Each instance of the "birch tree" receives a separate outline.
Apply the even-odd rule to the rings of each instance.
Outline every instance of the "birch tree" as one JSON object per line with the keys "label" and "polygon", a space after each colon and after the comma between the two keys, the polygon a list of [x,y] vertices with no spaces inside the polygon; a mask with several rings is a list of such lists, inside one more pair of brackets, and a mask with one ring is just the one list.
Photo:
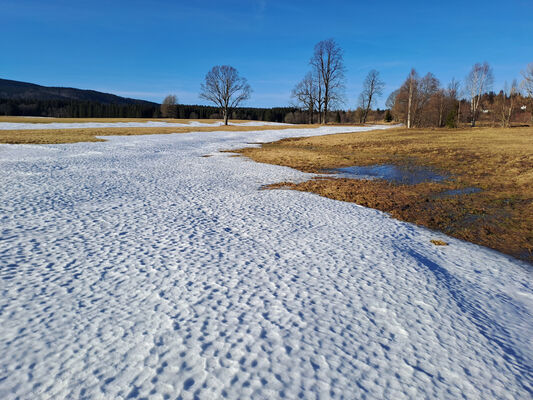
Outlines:
{"label": "birch tree", "polygon": [[242,102],[249,99],[252,90],[246,79],[239,76],[238,71],[232,66],[223,65],[214,67],[206,74],[205,83],[201,84],[201,89],[200,98],[207,100],[217,105],[220,109],[223,115],[224,121],[224,125],[228,125],[229,114],[233,108],[237,107]]}
{"label": "birch tree", "polygon": [[413,105],[413,99],[415,95],[418,79],[418,75],[413,67],[407,79],[408,96],[407,115],[407,128],[410,129],[412,125]]}
{"label": "birch tree", "polygon": [[316,73],[320,78],[323,91],[320,96],[323,100],[323,114],[322,123],[327,123],[327,117],[328,109],[342,102],[344,86],[344,76],[345,70],[343,58],[343,51],[333,39],[328,39],[315,44],[313,57],[311,58],[310,63]]}
{"label": "birch tree", "polygon": [[487,62],[482,63],[484,64],[478,63],[475,64],[466,78],[465,86],[470,99],[471,126],[475,127],[476,120],[479,107],[482,96],[485,92],[489,90],[493,83],[494,79],[492,69]]}
{"label": "birch tree", "polygon": [[360,95],[360,100],[361,106],[363,110],[362,123],[365,123],[369,112],[371,107],[375,102],[376,98],[382,95],[384,86],[384,82],[380,79],[379,72],[373,69],[368,74],[365,79],[363,83],[363,89]]}

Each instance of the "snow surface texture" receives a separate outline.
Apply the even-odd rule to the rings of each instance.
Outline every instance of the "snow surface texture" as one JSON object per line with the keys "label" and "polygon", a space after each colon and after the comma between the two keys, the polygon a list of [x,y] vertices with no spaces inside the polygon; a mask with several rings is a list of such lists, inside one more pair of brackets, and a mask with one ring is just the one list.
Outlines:
{"label": "snow surface texture", "polygon": [[[147,122],[124,122],[102,123],[91,122],[87,123],[18,123],[0,122],[0,130],[7,130],[52,129],[69,129],[92,128],[112,128],[135,127],[214,127],[223,126],[222,122],[205,123],[196,121],[191,121],[187,123],[172,123],[157,121],[149,121]],[[290,125],[288,124],[271,122],[255,121],[249,121],[251,122],[237,123],[229,123],[229,125],[242,126],[263,126]]]}
{"label": "snow surface texture", "polygon": [[[217,150],[241,147],[250,142],[346,131],[342,126],[321,129],[108,137],[109,142],[60,145],[0,145],[0,398],[173,399],[257,398],[343,398],[396,399],[411,398],[530,399],[532,391],[533,284],[528,265],[496,252],[392,219],[382,212],[297,191],[259,191],[259,186],[281,181],[306,179],[312,176],[288,168],[256,163]],[[428,241],[435,238],[450,242],[448,247],[436,247]]]}

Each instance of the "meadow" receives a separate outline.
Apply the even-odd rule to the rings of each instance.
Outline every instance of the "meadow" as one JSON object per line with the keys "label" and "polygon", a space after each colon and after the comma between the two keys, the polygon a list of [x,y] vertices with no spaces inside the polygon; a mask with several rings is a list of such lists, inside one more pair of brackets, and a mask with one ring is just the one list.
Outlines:
{"label": "meadow", "polygon": [[[449,177],[441,182],[424,182],[414,185],[396,184],[382,179],[366,180],[320,177],[299,183],[283,182],[269,186],[269,188],[288,188],[315,193],[333,199],[351,202],[384,211],[396,218],[441,231],[451,236],[489,247],[524,260],[533,261],[533,127],[507,129],[495,128],[457,129],[395,129],[377,132],[362,132],[303,138],[290,138],[253,148],[240,149],[239,153],[259,162],[287,166],[306,172],[321,172],[326,169],[342,167],[390,164],[405,166],[426,166]],[[478,192],[447,196],[450,191],[467,191],[474,187]]]}

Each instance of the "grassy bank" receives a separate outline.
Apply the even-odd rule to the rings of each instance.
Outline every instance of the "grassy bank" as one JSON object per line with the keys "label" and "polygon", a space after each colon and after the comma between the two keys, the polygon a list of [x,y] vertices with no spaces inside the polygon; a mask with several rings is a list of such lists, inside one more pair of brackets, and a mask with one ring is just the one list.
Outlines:
{"label": "grassy bank", "polygon": [[[449,235],[498,250],[533,263],[533,128],[500,129],[496,128],[453,130],[416,130],[396,129],[380,131],[329,135],[309,138],[293,138],[263,145],[259,148],[245,148],[238,152],[256,161],[292,167],[307,172],[318,172],[323,169],[359,165],[387,164],[428,166],[452,178],[445,181],[407,185],[394,184],[381,180],[325,179],[320,178],[297,184],[286,182],[271,186],[312,192],[334,199],[353,202],[390,213],[393,217],[442,231]],[[482,192],[452,196],[441,195],[445,191],[470,187],[480,188]]]}

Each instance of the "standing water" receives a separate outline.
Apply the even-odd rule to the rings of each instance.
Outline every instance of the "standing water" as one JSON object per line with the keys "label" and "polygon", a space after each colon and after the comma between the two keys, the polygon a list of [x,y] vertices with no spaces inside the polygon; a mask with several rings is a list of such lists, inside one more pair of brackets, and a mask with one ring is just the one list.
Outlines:
{"label": "standing water", "polygon": [[444,180],[448,177],[439,174],[429,168],[420,166],[400,166],[389,164],[380,164],[368,166],[354,166],[324,170],[323,172],[335,174],[338,178],[363,179],[384,179],[392,182],[404,184],[413,185],[424,182],[439,182]]}

